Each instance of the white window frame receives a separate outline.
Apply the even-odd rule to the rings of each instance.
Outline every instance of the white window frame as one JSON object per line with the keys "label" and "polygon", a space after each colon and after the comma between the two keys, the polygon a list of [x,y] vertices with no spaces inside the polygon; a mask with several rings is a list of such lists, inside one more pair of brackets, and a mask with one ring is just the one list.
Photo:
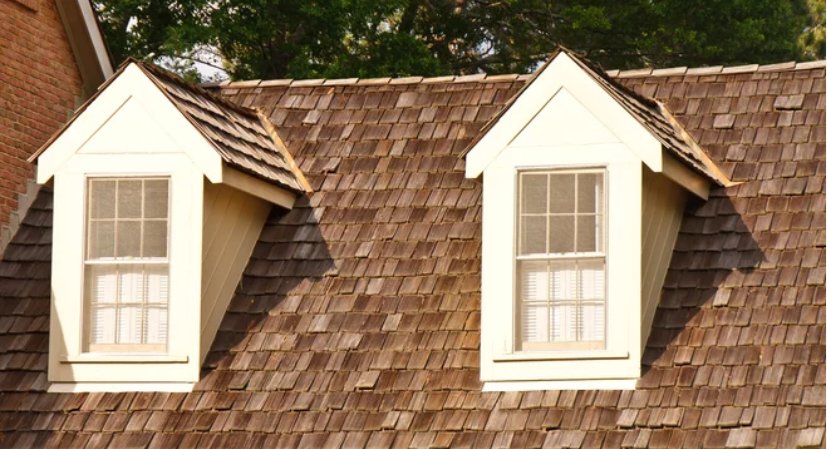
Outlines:
{"label": "white window frame", "polygon": [[[172,195],[172,180],[170,175],[158,174],[146,176],[131,174],[120,176],[90,175],[86,177],[85,185],[83,263],[83,275],[84,291],[82,307],[83,322],[82,337],[83,341],[82,350],[84,354],[121,354],[125,355],[140,354],[154,355],[159,354],[167,354],[170,334],[169,327],[170,322],[169,311],[170,291],[173,280],[170,275],[171,263],[171,251],[172,243],[170,238],[172,217],[171,199]],[[92,319],[90,313],[93,306],[89,296],[86,273],[90,266],[101,266],[103,265],[162,265],[166,267],[168,280],[167,303],[165,307],[167,311],[167,341],[161,344],[123,344],[119,343],[109,344],[91,344]],[[96,221],[92,217],[92,182],[106,180],[116,181],[127,180],[165,180],[167,184],[167,213],[164,219],[166,223],[166,257],[127,259],[129,258],[95,259],[90,257],[90,233],[92,222]],[[117,227],[116,225],[115,244],[117,245]],[[116,186],[115,200],[117,204],[118,199]],[[143,231],[141,237],[141,246],[143,246]],[[139,220],[143,222],[146,218],[142,216]],[[118,284],[121,276],[117,276]],[[116,321],[119,319],[116,312]],[[120,290],[119,284],[116,290]],[[115,221],[119,220],[116,215]]]}
{"label": "white window frame", "polygon": [[[52,273],[52,304],[48,378],[62,388],[69,384],[119,383],[130,389],[142,383],[156,383],[162,391],[161,383],[193,383],[200,377],[200,345],[201,279],[204,175],[185,153],[159,152],[142,154],[117,154],[79,153],[70,158],[54,176],[54,227]],[[169,278],[168,326],[166,348],[163,352],[132,351],[93,352],[87,351],[86,340],[87,336],[86,289],[84,271],[86,266],[87,184],[90,178],[162,178],[169,178],[168,248]]]}
{"label": "white window frame", "polygon": [[[606,210],[608,183],[607,170],[602,166],[577,168],[518,170],[516,174],[517,182],[515,205],[516,224],[514,233],[515,237],[515,272],[516,272],[514,296],[516,298],[514,327],[515,331],[514,339],[518,351],[527,352],[531,351],[604,350],[606,345],[606,321],[605,316],[608,288],[606,284],[607,235],[608,223]],[[603,300],[604,328],[602,341],[592,341],[526,342],[523,337],[522,321],[523,305],[524,299],[521,292],[519,266],[521,261],[572,261],[576,263],[582,260],[603,260],[604,283]],[[602,251],[550,253],[522,255],[522,238],[521,221],[525,215],[522,209],[523,199],[522,180],[523,176],[540,174],[551,175],[562,175],[571,174],[576,175],[601,173],[603,181],[603,191],[601,201],[601,212],[595,212],[594,216],[603,218],[600,223],[602,234]],[[573,239],[577,243],[577,223],[576,218],[573,230]],[[575,204],[577,204],[578,185],[575,181]],[[579,214],[576,210],[571,215],[577,216]],[[550,305],[552,301],[550,298],[545,301]],[[547,221],[546,233],[550,232]],[[553,214],[543,213],[548,217]],[[562,216],[571,214],[558,214]]]}
{"label": "white window frame", "polygon": [[[621,143],[569,147],[508,147],[486,168],[483,178],[483,212],[481,356],[480,376],[489,390],[576,388],[632,388],[640,373],[641,348],[640,339],[640,309],[641,188],[642,162]],[[572,170],[605,168],[604,189],[605,212],[605,269],[606,276],[605,349],[540,350],[520,350],[517,329],[519,315],[517,257],[519,172],[528,171]]]}

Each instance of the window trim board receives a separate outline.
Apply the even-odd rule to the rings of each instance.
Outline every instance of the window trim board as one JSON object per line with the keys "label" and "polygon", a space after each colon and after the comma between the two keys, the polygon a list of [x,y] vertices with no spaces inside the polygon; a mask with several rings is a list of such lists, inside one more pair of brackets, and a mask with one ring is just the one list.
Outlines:
{"label": "window trim board", "polygon": [[[635,331],[640,327],[639,304],[635,304],[634,296],[625,294],[640,289],[638,247],[640,243],[640,198],[642,162],[623,144],[608,145],[602,144],[566,147],[506,148],[486,170],[483,179],[483,233],[482,262],[480,379],[484,382],[560,381],[582,379],[589,382],[609,373],[624,380],[639,377],[641,352]],[[606,344],[603,355],[620,355],[620,358],[571,358],[576,351],[567,351],[567,360],[555,360],[543,357],[532,360],[516,348],[516,297],[518,285],[516,248],[518,223],[517,208],[518,170],[587,169],[606,169],[606,280],[607,297],[621,295],[616,308],[608,301],[605,319],[607,323]],[[614,264],[624,265],[612,275]],[[618,254],[624,257],[611,257]]]}
{"label": "window trim board", "polygon": [[511,353],[507,353],[495,354],[492,358],[494,362],[542,361],[547,360],[581,360],[579,359],[600,360],[629,359],[629,351],[621,350],[607,350],[569,350],[547,351],[518,351]]}
{"label": "window trim board", "polygon": [[[200,308],[198,304],[201,285],[201,235],[203,224],[203,195],[204,175],[184,153],[144,154],[77,154],[65,163],[55,175],[54,221],[61,225],[54,228],[52,267],[52,311],[50,318],[48,381],[79,384],[99,382],[115,383],[122,382],[156,383],[161,382],[194,382],[200,378]],[[85,239],[86,183],[89,177],[170,177],[169,252],[170,298],[180,298],[180,301],[170,301],[168,314],[169,328],[167,356],[187,356],[187,361],[165,361],[138,363],[113,358],[106,354],[106,363],[65,363],[60,360],[62,355],[78,360],[82,360],[85,311],[81,311],[85,292],[83,280]],[[157,369],[164,363],[164,370]]]}
{"label": "window trim board", "polygon": [[137,363],[141,364],[146,363],[187,363],[189,360],[189,356],[181,354],[124,354],[122,353],[114,354],[85,353],[78,355],[61,355],[59,358],[60,363],[68,364],[77,363]]}

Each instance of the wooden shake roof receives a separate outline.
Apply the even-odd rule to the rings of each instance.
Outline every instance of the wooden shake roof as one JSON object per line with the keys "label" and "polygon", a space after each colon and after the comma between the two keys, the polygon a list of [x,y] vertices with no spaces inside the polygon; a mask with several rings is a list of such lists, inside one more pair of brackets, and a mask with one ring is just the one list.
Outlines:
{"label": "wooden shake roof", "polygon": [[44,188],[0,262],[0,427],[4,445],[15,447],[576,447],[824,447],[825,411],[825,71],[823,62],[799,66],[699,69],[619,74],[613,80],[638,94],[660,100],[728,178],[741,184],[713,189],[708,202],[688,206],[643,359],[644,372],[635,391],[574,391],[482,392],[479,374],[481,183],[464,178],[463,150],[524,85],[525,77],[508,76],[435,79],[241,82],[212,87],[213,92],[241,106],[258,108],[270,119],[314,191],[289,212],[272,211],[192,393],[45,393],[49,318],[52,193]]}

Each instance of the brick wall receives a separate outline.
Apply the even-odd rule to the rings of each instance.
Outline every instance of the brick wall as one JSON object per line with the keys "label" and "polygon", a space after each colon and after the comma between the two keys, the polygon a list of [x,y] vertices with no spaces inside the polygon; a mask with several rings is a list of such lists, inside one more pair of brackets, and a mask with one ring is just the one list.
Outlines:
{"label": "brick wall", "polygon": [[10,215],[18,206],[18,195],[26,190],[27,180],[34,178],[34,167],[25,160],[44,143],[68,119],[70,111],[75,108],[75,98],[82,94],[81,78],[62,23],[58,14],[54,0],[0,0],[0,229],[9,225]]}

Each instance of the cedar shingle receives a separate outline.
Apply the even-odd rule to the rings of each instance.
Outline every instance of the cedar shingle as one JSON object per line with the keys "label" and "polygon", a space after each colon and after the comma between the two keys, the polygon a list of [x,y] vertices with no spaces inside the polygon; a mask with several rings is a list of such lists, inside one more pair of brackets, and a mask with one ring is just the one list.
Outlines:
{"label": "cedar shingle", "polygon": [[650,447],[819,445],[824,436],[824,131],[823,68],[765,73],[771,75],[805,73],[817,76],[779,81],[724,71],[718,74],[645,76],[618,79],[636,91],[656,95],[725,171],[745,184],[713,191],[709,203],[687,209],[644,358],[646,374],[636,392],[592,391],[482,393],[479,379],[480,183],[465,179],[459,154],[526,81],[511,77],[494,82],[362,83],[339,85],[215,88],[228,99],[265,110],[317,191],[288,214],[274,214],[268,221],[205,364],[207,371],[193,394],[10,394],[45,380],[49,303],[51,191],[44,188],[0,263],[0,299],[8,303],[0,313],[0,370],[1,408],[17,414],[0,420],[3,430],[18,430],[17,442],[44,441],[22,434],[50,430],[124,432],[117,440],[110,434],[63,436],[66,446],[107,443],[168,446],[299,446],[515,446]]}

